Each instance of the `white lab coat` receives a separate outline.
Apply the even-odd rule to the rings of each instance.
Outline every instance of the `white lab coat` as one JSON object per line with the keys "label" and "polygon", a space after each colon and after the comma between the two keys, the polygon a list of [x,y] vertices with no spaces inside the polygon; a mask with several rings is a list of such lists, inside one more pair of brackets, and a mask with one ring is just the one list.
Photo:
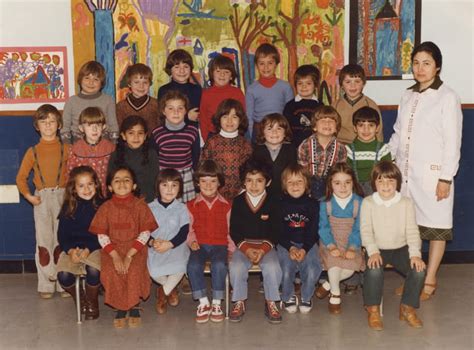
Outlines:
{"label": "white lab coat", "polygon": [[452,180],[458,170],[460,154],[462,131],[462,114],[460,100],[454,91],[443,83],[438,89],[429,88],[421,93],[408,89],[403,95],[399,106],[397,119],[394,128],[394,133],[390,139],[389,146],[392,154],[403,175],[401,193],[406,196],[411,197],[415,203],[417,224],[431,228],[450,229],[453,225],[453,205],[454,185],[451,185],[449,197],[438,202],[436,198],[436,187],[439,179]]}

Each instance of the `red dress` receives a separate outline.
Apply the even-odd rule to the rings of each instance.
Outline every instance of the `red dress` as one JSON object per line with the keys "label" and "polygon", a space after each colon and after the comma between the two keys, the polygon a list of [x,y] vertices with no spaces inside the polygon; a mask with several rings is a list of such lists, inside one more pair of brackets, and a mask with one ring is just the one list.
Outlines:
{"label": "red dress", "polygon": [[[146,231],[154,231],[158,226],[150,209],[143,199],[131,195],[125,198],[112,197],[112,199],[105,202],[98,210],[89,229],[91,233],[109,235],[112,246],[123,259],[132,247],[137,247],[136,240],[140,233]],[[127,274],[119,275],[115,270],[111,256],[103,249],[101,253],[101,281],[105,290],[105,303],[119,310],[128,310],[139,303],[140,299],[146,299],[150,293],[150,279],[147,267],[147,248],[139,250],[132,260]]]}

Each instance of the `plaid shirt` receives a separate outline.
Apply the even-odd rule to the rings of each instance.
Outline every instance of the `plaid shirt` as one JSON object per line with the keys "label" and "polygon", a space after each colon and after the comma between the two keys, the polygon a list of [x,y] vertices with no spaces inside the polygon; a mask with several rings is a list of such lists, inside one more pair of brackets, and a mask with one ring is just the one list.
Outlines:
{"label": "plaid shirt", "polygon": [[312,176],[321,177],[326,177],[331,167],[338,162],[346,162],[347,154],[345,146],[334,137],[325,149],[318,141],[315,133],[302,142],[298,149],[298,164],[299,164],[307,168]]}

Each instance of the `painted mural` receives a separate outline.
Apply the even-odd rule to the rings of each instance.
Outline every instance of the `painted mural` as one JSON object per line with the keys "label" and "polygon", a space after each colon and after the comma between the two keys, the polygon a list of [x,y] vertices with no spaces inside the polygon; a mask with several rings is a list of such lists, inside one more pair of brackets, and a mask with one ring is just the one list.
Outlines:
{"label": "painted mural", "polygon": [[67,62],[66,47],[0,47],[0,104],[24,103],[63,102],[69,97],[68,91]]}
{"label": "painted mural", "polygon": [[105,91],[120,100],[129,92],[123,78],[128,66],[135,63],[145,63],[153,69],[154,76],[151,94],[156,95],[158,87],[168,82],[169,78],[164,71],[167,54],[177,48],[185,49],[193,55],[195,67],[194,79],[204,87],[208,85],[207,68],[210,60],[217,54],[221,53],[234,59],[239,74],[238,84],[243,90],[256,78],[253,61],[256,48],[263,42],[273,43],[279,50],[282,58],[278,74],[280,78],[293,82],[293,73],[300,64],[314,64],[321,70],[323,83],[320,91],[326,101],[331,95],[337,93],[337,71],[344,65],[344,0],[159,0],[71,0],[75,66],[76,75],[82,64],[94,58],[104,65],[108,75]]}
{"label": "painted mural", "polygon": [[413,49],[420,41],[420,28],[421,0],[351,0],[350,7],[350,62],[362,65],[369,79],[394,79],[401,78],[403,74],[411,74],[411,53]]}

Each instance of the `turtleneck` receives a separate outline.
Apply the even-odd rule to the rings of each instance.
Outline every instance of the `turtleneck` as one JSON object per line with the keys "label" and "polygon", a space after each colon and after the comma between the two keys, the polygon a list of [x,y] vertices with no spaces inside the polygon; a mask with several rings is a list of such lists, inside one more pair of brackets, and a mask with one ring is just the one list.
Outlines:
{"label": "turtleneck", "polygon": [[133,199],[134,195],[133,192],[132,192],[125,196],[118,196],[115,194],[113,194],[111,200],[114,202],[118,204],[124,204],[129,202]]}
{"label": "turtleneck", "polygon": [[264,77],[260,77],[259,79],[259,83],[263,86],[267,88],[271,88],[272,86],[276,84],[278,79],[277,80],[276,76],[273,76],[269,78]]}
{"label": "turtleneck", "polygon": [[165,120],[165,125],[168,130],[175,131],[183,129],[185,126],[185,122],[184,120],[179,124],[178,125],[170,123],[168,120]]}
{"label": "turtleneck", "polygon": [[94,94],[85,94],[81,92],[79,92],[78,97],[85,99],[95,99],[99,97],[103,93],[100,91]]}
{"label": "turtleneck", "polygon": [[227,132],[222,129],[221,129],[219,133],[222,137],[227,138],[234,138],[238,136],[238,130],[236,130],[233,132]]}

